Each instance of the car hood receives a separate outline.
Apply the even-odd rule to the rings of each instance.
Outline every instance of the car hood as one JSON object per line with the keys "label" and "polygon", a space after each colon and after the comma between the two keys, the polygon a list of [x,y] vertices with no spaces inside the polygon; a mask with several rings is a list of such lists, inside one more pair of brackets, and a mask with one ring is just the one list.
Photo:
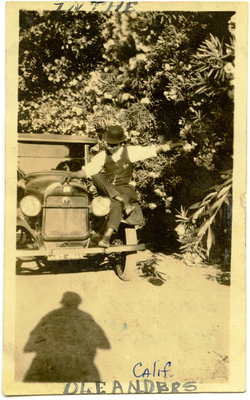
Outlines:
{"label": "car hood", "polygon": [[[18,182],[18,186],[19,190],[23,190],[25,195],[31,194],[36,196],[42,200],[44,193],[48,186],[54,183],[62,182],[64,178],[68,175],[68,171],[45,171],[47,172],[42,172],[30,173],[26,175]],[[77,181],[72,181],[72,184],[82,190],[86,191],[86,185]]]}

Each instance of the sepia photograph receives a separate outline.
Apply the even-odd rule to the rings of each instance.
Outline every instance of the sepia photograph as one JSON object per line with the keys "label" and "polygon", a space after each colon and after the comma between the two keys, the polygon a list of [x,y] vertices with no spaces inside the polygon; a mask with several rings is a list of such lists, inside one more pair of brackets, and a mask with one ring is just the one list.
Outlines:
{"label": "sepia photograph", "polygon": [[69,2],[14,2],[6,2],[6,118],[5,136],[6,152],[4,307],[3,395],[145,394],[245,392],[246,388],[246,294],[245,290],[246,180],[247,54],[247,22],[248,4],[244,2]]}

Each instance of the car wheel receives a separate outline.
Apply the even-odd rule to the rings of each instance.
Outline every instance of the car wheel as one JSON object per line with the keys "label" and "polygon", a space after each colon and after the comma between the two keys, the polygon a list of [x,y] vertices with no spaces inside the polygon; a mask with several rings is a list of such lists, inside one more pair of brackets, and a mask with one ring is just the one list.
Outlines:
{"label": "car wheel", "polygon": [[25,227],[21,226],[17,226],[16,229],[16,249],[18,249],[33,250],[38,249],[38,245],[30,233]]}
{"label": "car wheel", "polygon": [[[137,275],[137,269],[136,265],[137,259],[137,251],[132,252],[120,253],[118,257],[116,257],[115,262],[115,269],[116,273],[121,280],[125,281],[129,281],[134,277]],[[126,228],[125,231],[126,241],[126,245],[135,245],[138,243],[137,238],[137,234],[136,229],[132,228]]]}
{"label": "car wheel", "polygon": [[[21,226],[17,226],[16,229],[16,249],[19,250],[29,250],[32,254],[32,250],[36,250],[38,249],[38,245],[30,233],[25,227]],[[16,263],[16,274],[20,274],[23,270],[23,264],[26,265],[26,264],[31,262],[36,261],[36,258],[32,256],[23,256],[25,257],[17,258]]]}
{"label": "car wheel", "polygon": [[21,273],[22,269],[22,265],[23,261],[21,259],[17,259],[16,262],[16,274],[19,275]]}

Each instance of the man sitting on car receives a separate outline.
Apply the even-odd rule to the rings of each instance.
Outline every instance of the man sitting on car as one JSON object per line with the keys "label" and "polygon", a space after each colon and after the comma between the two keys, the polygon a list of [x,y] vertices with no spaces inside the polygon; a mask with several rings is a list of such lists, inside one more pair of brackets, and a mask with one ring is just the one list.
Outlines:
{"label": "man sitting on car", "polygon": [[[105,248],[109,247],[111,237],[113,232],[117,232],[124,213],[127,217],[134,209],[133,202],[137,202],[137,197],[134,188],[130,183],[133,171],[133,163],[144,160],[151,157],[156,157],[160,153],[165,152],[182,145],[178,143],[174,143],[156,146],[154,145],[144,147],[142,146],[125,146],[126,137],[121,126],[116,125],[111,127],[105,132],[103,137],[107,144],[106,151],[102,151],[94,157],[89,164],[79,171],[69,173],[68,180],[74,178],[92,178],[94,184],[100,191],[111,199],[111,205],[108,223],[106,232],[97,245]],[[104,175],[100,172],[104,169]]]}

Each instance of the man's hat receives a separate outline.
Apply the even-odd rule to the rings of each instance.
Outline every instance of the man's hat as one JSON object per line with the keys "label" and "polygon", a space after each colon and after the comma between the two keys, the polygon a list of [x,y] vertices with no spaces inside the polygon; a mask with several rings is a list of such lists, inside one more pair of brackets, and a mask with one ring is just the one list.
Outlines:
{"label": "man's hat", "polygon": [[122,127],[118,125],[114,125],[116,126],[112,126],[104,133],[103,138],[107,143],[112,144],[118,144],[123,142],[127,139],[126,135],[125,135]]}

